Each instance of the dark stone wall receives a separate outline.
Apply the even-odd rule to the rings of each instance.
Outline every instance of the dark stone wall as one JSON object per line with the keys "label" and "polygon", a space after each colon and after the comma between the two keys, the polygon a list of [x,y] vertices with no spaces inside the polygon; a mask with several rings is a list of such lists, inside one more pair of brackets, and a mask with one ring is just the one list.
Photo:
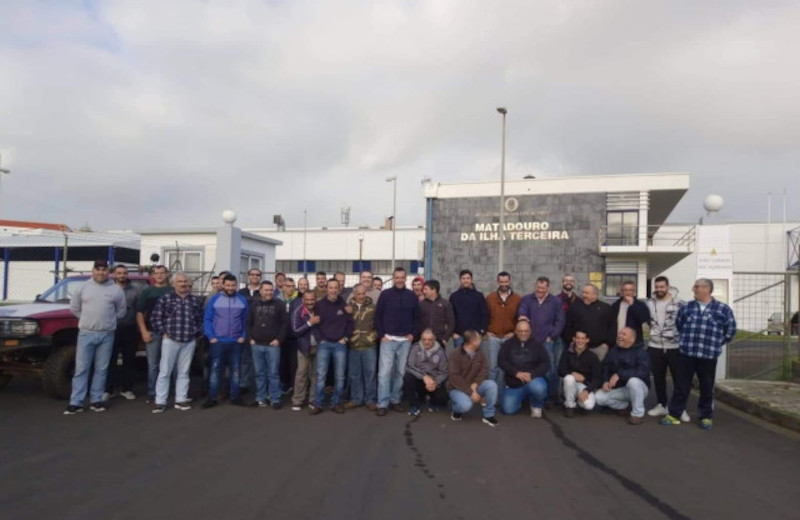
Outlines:
{"label": "dark stone wall", "polygon": [[[603,273],[605,260],[598,252],[598,238],[600,229],[605,223],[606,193],[586,194],[536,195],[507,197],[505,218],[507,229],[504,247],[504,267],[512,275],[512,285],[517,292],[528,293],[534,289],[536,277],[544,275],[551,279],[551,292],[559,293],[562,274],[569,272],[577,276],[579,284],[588,283],[590,272]],[[499,196],[481,198],[435,199],[433,203],[432,254],[431,278],[439,280],[442,286],[442,294],[445,298],[458,287],[458,272],[465,268],[472,270],[476,287],[484,293],[496,289],[499,243],[492,229],[499,231]],[[548,239],[536,239],[536,233],[549,233]],[[510,211],[515,205],[512,198],[518,202],[516,210]],[[515,225],[515,231],[508,230],[509,225]],[[562,238],[564,231],[568,236],[567,240]],[[468,240],[461,240],[465,233]],[[517,231],[517,227],[529,228]]]}

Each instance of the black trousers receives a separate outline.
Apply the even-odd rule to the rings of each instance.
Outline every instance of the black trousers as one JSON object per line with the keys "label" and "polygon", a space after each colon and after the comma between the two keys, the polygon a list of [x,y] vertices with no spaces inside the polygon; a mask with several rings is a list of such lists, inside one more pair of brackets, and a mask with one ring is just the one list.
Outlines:
{"label": "black trousers", "polygon": [[294,385],[295,375],[297,371],[297,340],[293,337],[287,337],[282,346],[281,344],[280,359],[280,367],[279,371],[281,380],[282,390],[293,389]]}
{"label": "black trousers", "polygon": [[443,384],[438,385],[436,389],[432,392],[427,391],[424,381],[409,373],[405,373],[403,380],[403,389],[404,399],[408,401],[410,405],[419,407],[424,401],[426,395],[430,397],[430,403],[435,406],[446,406],[448,397]]}
{"label": "black trousers", "polygon": [[668,407],[670,415],[677,418],[685,411],[694,375],[698,377],[700,395],[698,406],[700,419],[713,418],[713,394],[715,379],[717,359],[700,359],[679,354],[678,365],[678,377],[674,391]]}
{"label": "black trousers", "polygon": [[667,397],[666,382],[666,376],[668,368],[674,384],[677,385],[678,375],[678,365],[679,349],[664,349],[649,347],[647,349],[651,364],[651,369],[658,403],[665,406],[670,402]]}
{"label": "black trousers", "polygon": [[[135,324],[126,326],[118,326],[115,333],[114,345],[108,371],[108,375],[106,385],[106,391],[111,394],[117,387],[122,391],[128,391],[132,390],[136,375],[135,364],[136,349],[140,338],[138,327]],[[120,353],[122,356],[122,365],[117,364]]]}

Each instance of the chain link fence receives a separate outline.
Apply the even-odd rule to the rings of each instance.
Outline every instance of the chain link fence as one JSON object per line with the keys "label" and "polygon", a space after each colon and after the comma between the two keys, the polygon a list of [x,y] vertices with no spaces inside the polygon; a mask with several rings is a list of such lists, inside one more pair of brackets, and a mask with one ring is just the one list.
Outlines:
{"label": "chain link fence", "polygon": [[798,342],[796,322],[798,303],[798,274],[794,272],[735,272],[733,283],[735,294],[733,308],[738,327],[736,336],[727,349],[727,379],[788,380],[792,378],[792,362],[800,357],[800,346]]}

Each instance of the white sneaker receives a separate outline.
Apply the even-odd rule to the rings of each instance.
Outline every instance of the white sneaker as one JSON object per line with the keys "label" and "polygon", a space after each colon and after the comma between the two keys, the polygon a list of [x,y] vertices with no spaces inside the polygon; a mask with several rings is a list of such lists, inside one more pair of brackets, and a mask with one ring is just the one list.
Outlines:
{"label": "white sneaker", "polygon": [[681,416],[680,418],[681,422],[687,423],[691,422],[691,421],[690,417],[686,411],[684,411]]}
{"label": "white sneaker", "polygon": [[302,409],[302,407],[298,405],[293,405],[291,409],[293,410],[291,411],[301,411]]}
{"label": "white sneaker", "polygon": [[531,417],[537,419],[543,418],[542,417],[542,409],[540,408],[531,407]]}
{"label": "white sneaker", "polygon": [[660,403],[646,413],[650,416],[653,417],[665,416],[668,415],[668,410]]}
{"label": "white sneaker", "polygon": [[135,400],[136,398],[135,394],[131,391],[123,391],[119,394],[127,400]]}

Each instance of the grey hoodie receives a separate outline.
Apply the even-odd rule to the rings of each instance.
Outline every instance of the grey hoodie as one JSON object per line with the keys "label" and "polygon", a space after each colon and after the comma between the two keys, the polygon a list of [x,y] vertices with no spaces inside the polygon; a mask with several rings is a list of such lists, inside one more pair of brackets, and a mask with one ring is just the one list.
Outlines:
{"label": "grey hoodie", "polygon": [[92,278],[78,287],[70,302],[70,310],[79,320],[79,329],[98,332],[108,332],[116,330],[117,321],[125,317],[127,309],[125,296],[122,289],[111,280],[103,284],[96,283]]}
{"label": "grey hoodie", "polygon": [[418,379],[422,379],[426,375],[431,376],[435,381],[437,385],[441,385],[447,378],[448,374],[448,367],[447,358],[444,351],[437,342],[431,350],[427,350],[418,342],[411,347],[408,358],[406,371],[414,376]]}

